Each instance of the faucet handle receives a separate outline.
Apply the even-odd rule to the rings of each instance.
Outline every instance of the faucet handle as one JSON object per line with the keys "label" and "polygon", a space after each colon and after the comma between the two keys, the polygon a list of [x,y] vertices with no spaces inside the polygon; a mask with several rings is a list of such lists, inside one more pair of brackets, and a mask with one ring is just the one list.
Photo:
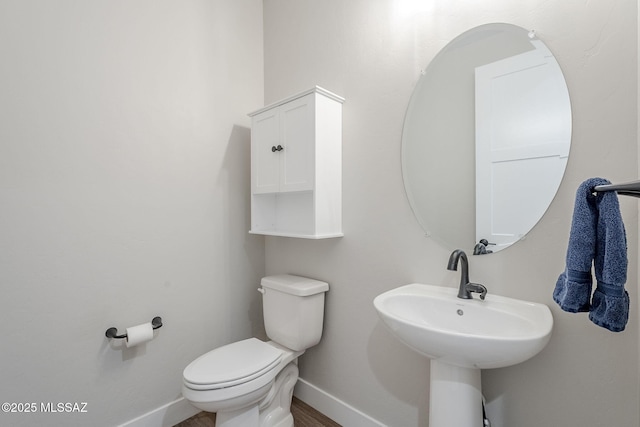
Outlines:
{"label": "faucet handle", "polygon": [[484,285],[475,283],[467,283],[465,287],[468,292],[472,292],[481,294],[479,296],[481,300],[485,299],[487,293],[487,289]]}

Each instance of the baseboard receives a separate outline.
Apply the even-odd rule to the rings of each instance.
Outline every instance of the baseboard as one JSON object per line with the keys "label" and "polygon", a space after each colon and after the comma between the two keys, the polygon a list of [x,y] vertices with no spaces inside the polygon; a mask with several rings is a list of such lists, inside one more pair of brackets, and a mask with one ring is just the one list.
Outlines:
{"label": "baseboard", "polygon": [[197,414],[201,411],[193,406],[182,397],[178,399],[140,416],[119,426],[120,427],[171,427]]}
{"label": "baseboard", "polygon": [[299,399],[314,408],[341,425],[351,427],[386,427],[385,425],[335,397],[317,387],[303,379],[299,378],[294,390],[294,395]]}
{"label": "baseboard", "polygon": [[[351,427],[385,427],[387,426],[303,379],[299,378],[294,390],[294,396],[316,409],[339,424]],[[120,425],[119,427],[171,427],[201,412],[182,397],[167,404]]]}

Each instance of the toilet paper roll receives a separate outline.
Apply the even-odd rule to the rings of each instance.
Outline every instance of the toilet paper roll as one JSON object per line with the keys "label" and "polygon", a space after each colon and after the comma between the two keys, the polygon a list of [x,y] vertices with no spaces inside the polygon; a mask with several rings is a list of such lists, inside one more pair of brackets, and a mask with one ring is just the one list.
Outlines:
{"label": "toilet paper roll", "polygon": [[126,329],[127,338],[126,339],[126,347],[132,347],[151,340],[154,336],[153,325],[150,322],[131,327]]}

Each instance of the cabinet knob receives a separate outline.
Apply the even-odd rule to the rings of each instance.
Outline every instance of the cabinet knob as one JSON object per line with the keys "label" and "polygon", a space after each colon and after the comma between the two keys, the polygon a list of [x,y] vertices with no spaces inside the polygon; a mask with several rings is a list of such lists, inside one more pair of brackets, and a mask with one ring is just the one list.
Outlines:
{"label": "cabinet knob", "polygon": [[283,150],[284,149],[281,145],[277,145],[277,148],[276,146],[272,146],[271,151],[274,152],[278,151],[278,152]]}

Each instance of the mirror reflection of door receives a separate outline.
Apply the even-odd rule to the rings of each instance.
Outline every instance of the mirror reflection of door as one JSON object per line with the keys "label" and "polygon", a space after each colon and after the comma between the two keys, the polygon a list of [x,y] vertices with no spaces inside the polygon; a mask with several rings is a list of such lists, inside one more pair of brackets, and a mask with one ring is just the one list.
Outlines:
{"label": "mirror reflection of door", "polygon": [[[473,28],[461,34],[444,47],[431,61],[416,84],[407,109],[402,136],[402,171],[407,197],[414,213],[425,234],[450,250],[461,248],[471,253],[481,239],[498,243],[485,248],[494,252],[502,250],[529,232],[543,215],[559,188],[571,143],[571,111],[568,91],[560,67],[548,48],[531,31],[510,24],[492,23]],[[476,220],[476,198],[481,218]],[[480,135],[476,149],[476,132]],[[476,69],[480,80],[476,85]],[[476,150],[480,158],[476,164]]]}
{"label": "mirror reflection of door", "polygon": [[[569,95],[557,63],[548,49],[539,40],[532,40],[534,50],[475,68],[476,132],[476,242],[485,239],[492,243],[491,250],[498,251],[520,239],[540,220],[560,184],[568,158],[571,135],[566,123],[571,121]],[[554,190],[536,191],[541,188]]]}

